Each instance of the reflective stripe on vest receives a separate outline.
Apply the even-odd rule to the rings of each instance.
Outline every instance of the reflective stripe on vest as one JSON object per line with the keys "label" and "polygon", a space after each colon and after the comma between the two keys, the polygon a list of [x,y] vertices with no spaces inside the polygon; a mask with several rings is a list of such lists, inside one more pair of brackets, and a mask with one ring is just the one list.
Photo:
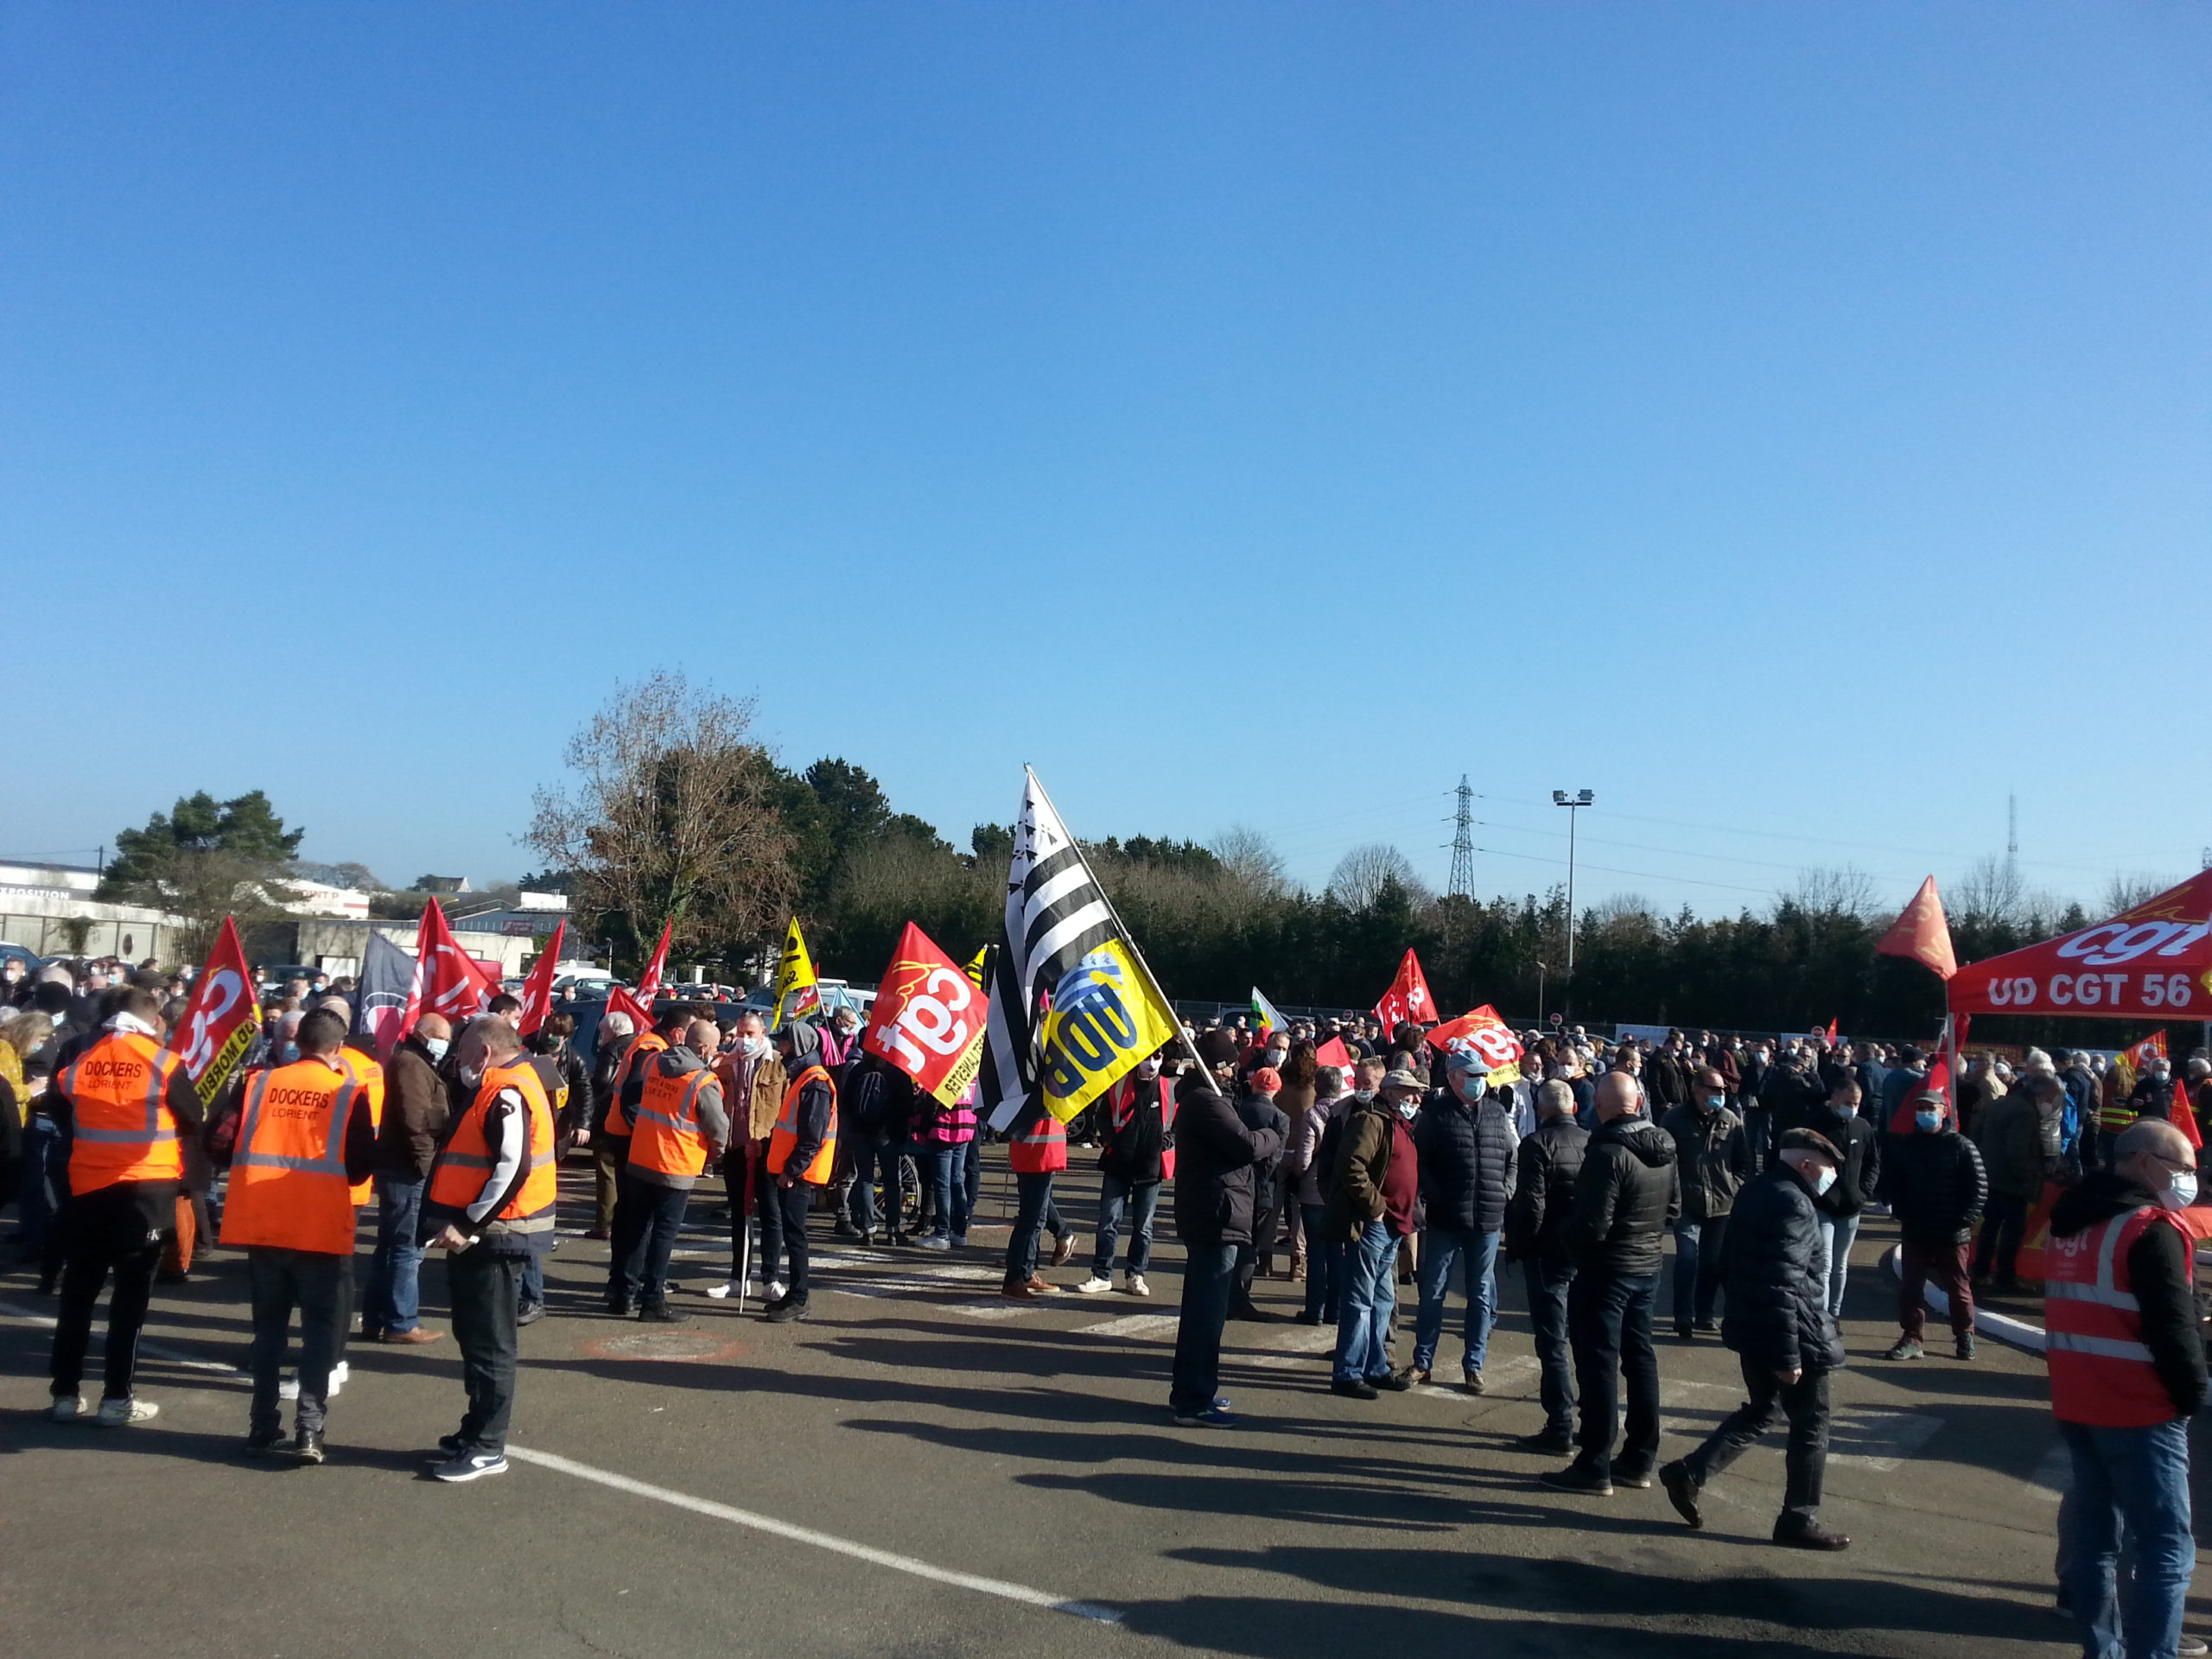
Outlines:
{"label": "reflective stripe on vest", "polygon": [[653,1054],[665,1052],[670,1045],[656,1033],[647,1032],[636,1038],[619,1065],[610,1102],[602,1132],[625,1138],[633,1132],[622,1101],[635,1068]]}
{"label": "reflective stripe on vest", "polygon": [[2132,1125],[2139,1115],[2131,1103],[2124,1098],[2108,1100],[2099,1107],[2096,1118],[2100,1130],[2107,1134],[2118,1134]]}
{"label": "reflective stripe on vest", "polygon": [[1047,1110],[1042,1109],[1029,1128],[1014,1137],[1008,1147],[1010,1166],[1018,1173],[1048,1173],[1067,1167],[1065,1125]]}
{"label": "reflective stripe on vest", "polygon": [[180,1061],[144,1036],[111,1032],[65,1068],[57,1086],[73,1105],[73,1124],[69,1160],[70,1192],[78,1195],[121,1182],[182,1179],[183,1166],[175,1121],[163,1096]]}
{"label": "reflective stripe on vest", "polygon": [[2180,1414],[2158,1374],[2151,1352],[2141,1338],[2140,1306],[2127,1281],[2126,1253],[2151,1226],[2174,1224],[2160,1208],[2148,1205],[2113,1217],[2069,1237],[2051,1237],[2045,1246],[2047,1358],[2051,1382],[2053,1414],[2061,1421],[2101,1427],[2146,1427],[2174,1421]]}
{"label": "reflective stripe on vest", "polygon": [[363,1085],[350,1069],[318,1058],[257,1073],[248,1084],[232,1160],[219,1242],[227,1246],[264,1246],[340,1255],[353,1254],[356,1221],[344,1166],[346,1123]]}
{"label": "reflective stripe on vest", "polygon": [[803,1090],[810,1081],[818,1079],[831,1090],[831,1104],[823,1142],[812,1161],[797,1179],[810,1185],[823,1185],[830,1181],[835,1160],[838,1124],[835,1084],[828,1071],[818,1064],[807,1066],[786,1087],[771,1138],[766,1166],[771,1174],[782,1174],[797,1147],[798,1104]]}
{"label": "reflective stripe on vest", "polygon": [[[372,1122],[380,1131],[385,1094],[385,1078],[383,1066],[373,1056],[359,1050],[341,1047],[336,1057],[364,1088],[369,1105]],[[373,1175],[352,1187],[352,1201],[357,1207],[367,1205],[374,1194]]]}
{"label": "reflective stripe on vest", "polygon": [[636,1122],[629,1160],[631,1166],[669,1176],[696,1177],[703,1173],[707,1159],[707,1141],[700,1130],[697,1104],[700,1090],[713,1079],[713,1073],[704,1069],[671,1076],[656,1067],[645,1081],[635,1116]]}
{"label": "reflective stripe on vest", "polygon": [[528,1064],[512,1067],[486,1067],[477,1093],[433,1166],[427,1200],[430,1205],[447,1212],[462,1212],[482,1196],[486,1179],[494,1166],[484,1126],[488,1109],[504,1090],[512,1089],[524,1100],[526,1127],[525,1176],[504,1207],[476,1225],[480,1230],[517,1233],[550,1231],[557,1189],[552,1116],[540,1079]]}

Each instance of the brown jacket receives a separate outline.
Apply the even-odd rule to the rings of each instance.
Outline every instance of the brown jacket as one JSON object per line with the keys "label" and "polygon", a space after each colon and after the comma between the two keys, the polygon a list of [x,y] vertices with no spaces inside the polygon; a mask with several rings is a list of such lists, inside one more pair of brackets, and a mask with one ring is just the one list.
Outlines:
{"label": "brown jacket", "polygon": [[[782,1062],[772,1048],[753,1070],[749,1112],[749,1126],[744,1138],[757,1141],[767,1139],[774,1128],[787,1079]],[[739,1087],[740,1069],[745,1062],[741,1052],[734,1052],[721,1056],[714,1065],[730,1116],[734,1146],[738,1141],[741,1108]]]}
{"label": "brown jacket", "polygon": [[394,1052],[385,1069],[386,1091],[385,1111],[378,1141],[375,1166],[378,1173],[420,1179],[427,1177],[447,1128],[450,1109],[446,1088],[423,1040],[410,1034]]}

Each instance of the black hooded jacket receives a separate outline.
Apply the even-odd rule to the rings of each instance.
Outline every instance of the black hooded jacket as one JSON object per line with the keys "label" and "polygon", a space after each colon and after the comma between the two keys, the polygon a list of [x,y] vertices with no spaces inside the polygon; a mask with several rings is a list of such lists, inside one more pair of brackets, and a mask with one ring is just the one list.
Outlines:
{"label": "black hooded jacket", "polygon": [[[2149,1226],[2129,1249],[2126,1259],[2129,1286],[2139,1304],[2141,1339],[2180,1417],[2192,1416],[2203,1404],[2207,1391],[2206,1362],[2194,1304],[2192,1246],[2177,1226]],[[2050,1229],[2053,1237],[2071,1237],[2103,1221],[2154,1202],[2147,1192],[2113,1173],[2099,1170],[2061,1194],[2051,1211]]]}
{"label": "black hooded jacket", "polygon": [[1765,1371],[1822,1371],[1841,1367],[1846,1356],[1827,1302],[1828,1261],[1820,1236],[1815,1196],[1802,1177],[1779,1160],[1740,1191],[1724,1241],[1722,1271],[1726,1296],[1722,1337],[1726,1347]]}
{"label": "black hooded jacket", "polygon": [[1592,1133],[1574,1187],[1574,1205],[1563,1235],[1569,1257],[1579,1271],[1604,1271],[1631,1277],[1657,1274],[1662,1265],[1662,1239],[1681,1211],[1675,1141],[1644,1116],[1613,1118]]}

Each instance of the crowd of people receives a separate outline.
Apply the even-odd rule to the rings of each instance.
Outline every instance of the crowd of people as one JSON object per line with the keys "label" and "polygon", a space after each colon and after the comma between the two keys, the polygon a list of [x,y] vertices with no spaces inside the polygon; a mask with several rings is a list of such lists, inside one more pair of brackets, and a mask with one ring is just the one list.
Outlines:
{"label": "crowd of people", "polygon": [[[1777,1542],[1820,1551],[1849,1546],[1819,1514],[1851,1250],[1862,1216],[1884,1211],[1898,1231],[1897,1363],[1922,1358],[1931,1283],[1942,1292],[1957,1361],[1975,1359],[1975,1290],[2012,1295],[2029,1209],[2056,1184],[2046,1271],[2054,1406],[2075,1474],[2061,1519],[2060,1588],[2098,1652],[2174,1653],[2189,1567],[2185,1427],[2206,1391],[2188,1239],[2172,1220],[2195,1200],[2195,1157],[2162,1062],[2123,1089],[2099,1056],[2027,1050],[2018,1067],[1983,1055],[1947,1091],[1914,1046],[1669,1033],[1661,1040],[1527,1032],[1516,1067],[1351,1014],[1266,1027],[1240,1017],[1186,1027],[1069,1124],[1030,1104],[1004,1128],[1016,1198],[1000,1294],[1018,1302],[1114,1292],[1144,1299],[1164,1186],[1185,1262],[1167,1409],[1186,1428],[1232,1426],[1219,1375],[1225,1325],[1275,1317],[1254,1298],[1263,1276],[1304,1281],[1297,1322],[1335,1332],[1328,1387],[1361,1402],[1449,1379],[1449,1300],[1459,1293],[1458,1387],[1484,1394],[1503,1266],[1522,1274],[1544,1422],[1523,1444],[1563,1460],[1544,1484],[1589,1499],[1657,1484],[1689,1527],[1702,1526],[1701,1491],[1779,1419],[1789,1427]],[[467,1407],[431,1471],[448,1482],[503,1471],[521,1326],[544,1317],[561,1161],[581,1150],[595,1173],[589,1236],[607,1243],[607,1314],[683,1323],[667,1274],[694,1192],[719,1175],[730,1228],[731,1271],[708,1295],[744,1301],[756,1277],[769,1322],[808,1317],[811,1232],[939,1253],[969,1248],[987,1133],[969,1095],[949,1105],[862,1047],[853,1009],[781,1024],[684,1001],[661,1004],[648,1030],[605,1011],[586,1051],[569,1010],[532,1023],[506,994],[459,1026],[428,1013],[379,1060],[341,980],[273,988],[253,1052],[227,1085],[204,1100],[168,1046],[187,985],[146,965],[10,967],[0,991],[0,1198],[19,1205],[18,1250],[60,1306],[52,1358],[52,1415],[120,1427],[156,1413],[133,1389],[137,1339],[156,1283],[189,1276],[208,1236],[245,1250],[252,1324],[248,1449],[318,1462],[352,1336],[420,1345],[444,1337],[421,1319],[421,1265],[442,1250]],[[1746,1401],[1688,1456],[1660,1463],[1658,1321],[1684,1344],[1717,1338],[1738,1357]],[[1072,1147],[1096,1152],[1101,1185],[1080,1279],[1055,1282],[1082,1243],[1054,1192]],[[92,1313],[110,1295],[102,1395],[94,1409],[80,1395]],[[373,1203],[375,1244],[358,1295],[353,1274],[358,1211]],[[2183,1087],[2212,1109],[2212,1064],[2189,1056]],[[1411,1287],[1410,1349],[1397,1359],[1399,1287]],[[2123,1516],[2130,1549],[2126,1608],[2115,1586]],[[301,1331],[296,1384],[282,1376],[295,1315]]]}

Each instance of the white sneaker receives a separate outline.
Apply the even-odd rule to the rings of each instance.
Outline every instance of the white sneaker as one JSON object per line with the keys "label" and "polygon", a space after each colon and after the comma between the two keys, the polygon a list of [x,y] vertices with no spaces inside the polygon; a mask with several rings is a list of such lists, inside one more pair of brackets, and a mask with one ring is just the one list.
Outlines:
{"label": "white sneaker", "polygon": [[771,1281],[765,1288],[765,1300],[773,1301],[785,1297],[788,1293],[788,1288],[781,1281]]}
{"label": "white sneaker", "polygon": [[1138,1298],[1148,1298],[1151,1293],[1144,1276],[1131,1272],[1123,1288],[1126,1294]]}
{"label": "white sneaker", "polygon": [[298,1379],[295,1376],[281,1379],[278,1390],[280,1401],[295,1402],[299,1398],[300,1386]]}
{"label": "white sneaker", "polygon": [[159,1408],[156,1403],[134,1398],[119,1400],[102,1399],[96,1418],[97,1425],[103,1427],[122,1427],[149,1421],[158,1414]]}
{"label": "white sneaker", "polygon": [[340,1361],[334,1366],[329,1375],[326,1396],[327,1400],[337,1398],[343,1385],[349,1377],[349,1366],[347,1362]]}
{"label": "white sneaker", "polygon": [[1112,1287],[1111,1279],[1093,1272],[1084,1281],[1075,1287],[1077,1293],[1083,1294],[1094,1294],[1110,1290]]}
{"label": "white sneaker", "polygon": [[968,1235],[964,1233],[951,1234],[950,1241],[952,1247],[957,1249],[964,1249],[968,1247]]}
{"label": "white sneaker", "polygon": [[732,1279],[722,1283],[709,1287],[704,1293],[709,1298],[715,1300],[725,1300],[741,1295],[744,1287],[741,1281]]}
{"label": "white sneaker", "polygon": [[49,1421],[60,1423],[73,1422],[86,1414],[87,1408],[81,1395],[54,1396],[48,1414]]}

